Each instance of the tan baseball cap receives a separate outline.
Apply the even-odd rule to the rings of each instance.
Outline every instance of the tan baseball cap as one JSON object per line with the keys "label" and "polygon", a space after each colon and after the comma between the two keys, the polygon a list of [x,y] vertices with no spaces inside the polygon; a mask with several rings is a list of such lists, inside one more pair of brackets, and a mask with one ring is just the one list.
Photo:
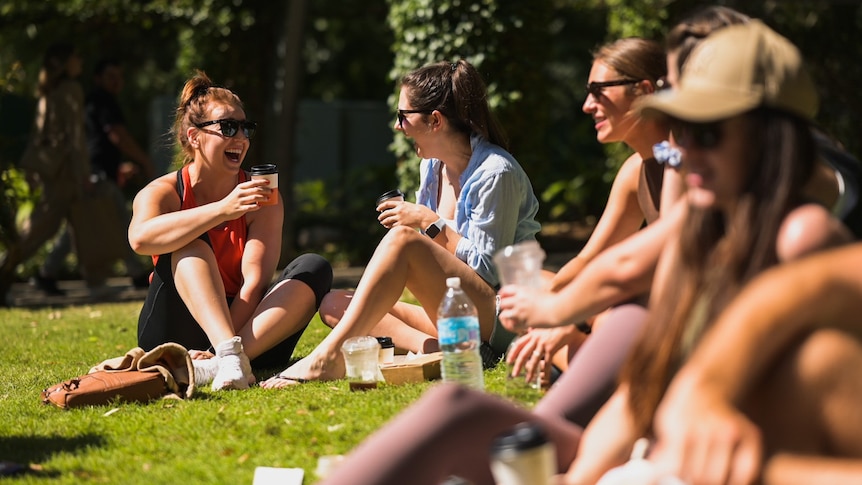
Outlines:
{"label": "tan baseball cap", "polygon": [[762,106],[785,110],[807,119],[813,119],[818,109],[818,98],[813,82],[804,67],[801,54],[791,42],[758,20],[754,20],[746,24],[725,27],[708,36],[692,53],[687,62],[678,87],[652,95],[643,97],[638,107],[642,116],[668,116],[691,122],[711,122],[729,118]]}

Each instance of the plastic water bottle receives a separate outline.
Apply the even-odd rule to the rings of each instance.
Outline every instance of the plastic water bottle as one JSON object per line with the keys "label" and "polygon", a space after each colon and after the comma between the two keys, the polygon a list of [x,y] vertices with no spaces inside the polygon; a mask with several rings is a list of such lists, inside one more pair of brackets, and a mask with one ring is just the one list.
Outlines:
{"label": "plastic water bottle", "polygon": [[449,382],[457,382],[476,389],[484,390],[484,383],[482,361],[479,348],[481,344],[480,329],[476,307],[460,287],[460,277],[451,277],[446,279],[447,291],[439,307],[437,324],[439,344],[443,354],[441,366],[442,380]]}

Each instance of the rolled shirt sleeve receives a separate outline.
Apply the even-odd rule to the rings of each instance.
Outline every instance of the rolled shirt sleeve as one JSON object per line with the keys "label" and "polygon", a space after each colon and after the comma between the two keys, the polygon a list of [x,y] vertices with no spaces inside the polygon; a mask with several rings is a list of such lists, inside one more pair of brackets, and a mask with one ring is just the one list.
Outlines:
{"label": "rolled shirt sleeve", "polygon": [[[458,233],[462,236],[454,254],[476,271],[493,288],[500,284],[493,257],[496,252],[506,246],[527,240],[534,240],[541,226],[535,219],[538,209],[538,201],[533,191],[529,178],[511,154],[476,135],[471,138],[473,153],[467,168],[461,177],[461,192],[457,202],[455,222]],[[421,167],[422,180],[416,201],[436,211],[437,177],[439,160],[423,160]]]}

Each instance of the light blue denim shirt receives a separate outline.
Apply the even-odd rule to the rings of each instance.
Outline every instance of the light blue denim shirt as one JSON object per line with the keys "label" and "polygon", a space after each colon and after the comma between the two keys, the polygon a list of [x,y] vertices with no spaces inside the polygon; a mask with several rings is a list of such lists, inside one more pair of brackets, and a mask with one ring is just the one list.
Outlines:
{"label": "light blue denim shirt", "polygon": [[[461,189],[456,208],[455,223],[458,232],[462,237],[457,246],[455,255],[471,267],[487,282],[493,287],[499,286],[499,278],[492,259],[497,250],[522,241],[534,239],[541,226],[535,219],[538,209],[538,200],[534,194],[530,180],[513,156],[503,149],[474,134],[471,138],[472,155],[466,169],[460,177]],[[417,203],[437,211],[440,161],[436,159],[423,159],[420,164],[420,187],[417,193]]]}

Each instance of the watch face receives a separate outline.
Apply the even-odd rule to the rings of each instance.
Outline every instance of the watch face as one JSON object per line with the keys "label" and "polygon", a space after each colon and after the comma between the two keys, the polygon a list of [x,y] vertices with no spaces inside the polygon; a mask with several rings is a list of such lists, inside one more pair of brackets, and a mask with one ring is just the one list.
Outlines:
{"label": "watch face", "polygon": [[427,228],[425,232],[429,237],[433,239],[434,238],[439,234],[440,230],[440,229],[436,224],[432,224]]}

